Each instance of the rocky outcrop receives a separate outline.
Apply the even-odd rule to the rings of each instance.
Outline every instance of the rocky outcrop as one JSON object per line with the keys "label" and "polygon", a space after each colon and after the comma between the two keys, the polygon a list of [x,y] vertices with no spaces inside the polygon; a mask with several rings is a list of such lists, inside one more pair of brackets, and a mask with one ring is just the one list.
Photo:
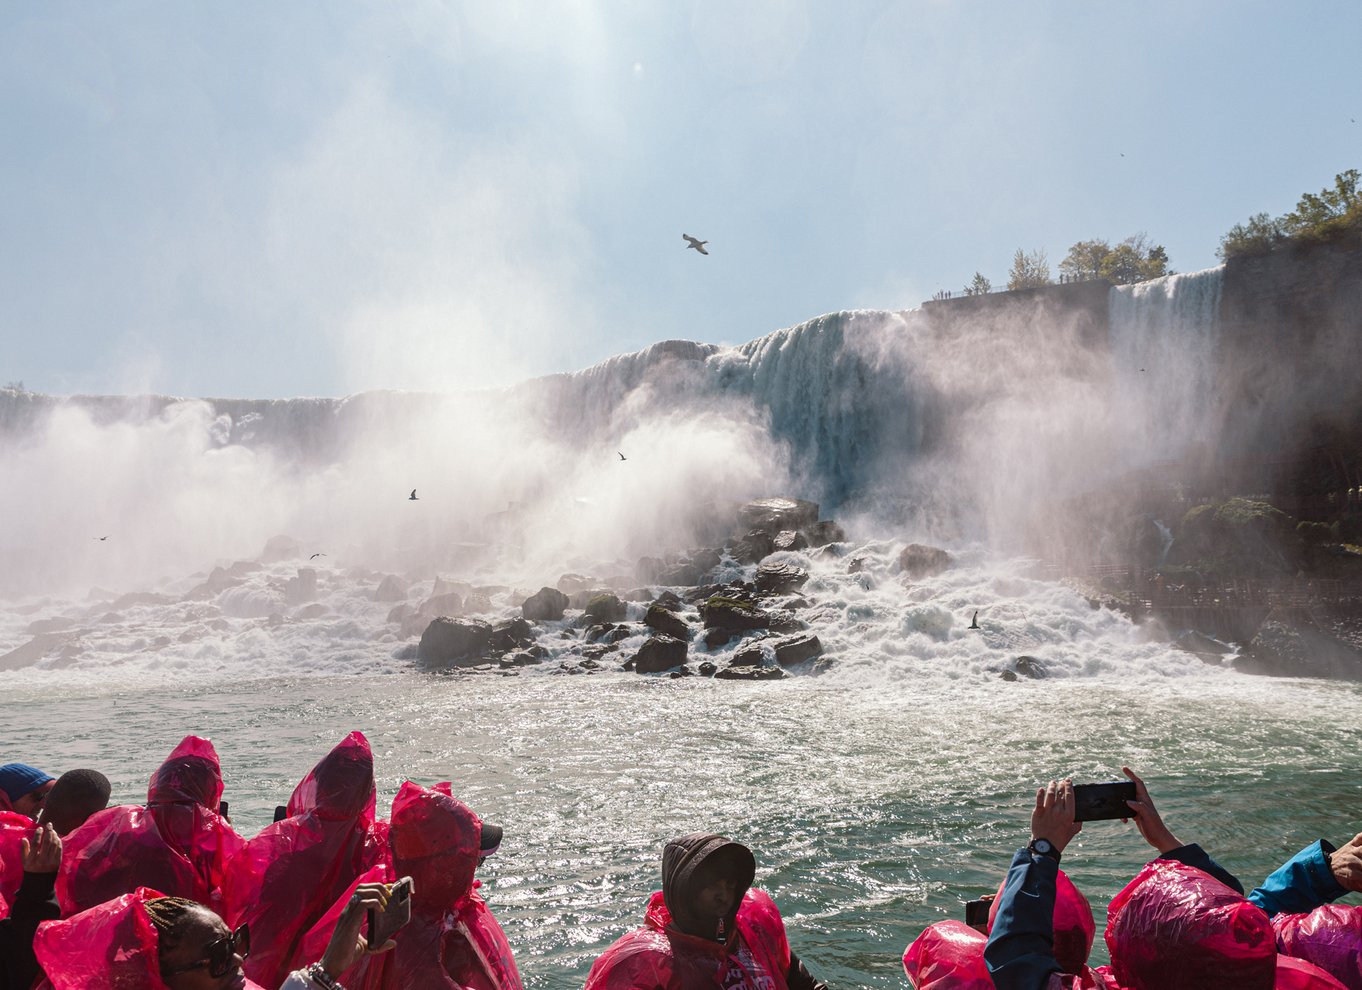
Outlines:
{"label": "rocky outcrop", "polygon": [[939,548],[918,544],[910,544],[901,551],[898,560],[898,566],[901,573],[912,580],[919,580],[934,576],[948,569],[953,563],[953,559],[948,552]]}
{"label": "rocky outcrop", "polygon": [[836,543],[846,542],[846,534],[842,527],[832,520],[823,520],[815,523],[803,532],[810,547],[821,547]]}
{"label": "rocky outcrop", "polygon": [[783,669],[779,667],[750,664],[734,664],[719,670],[713,675],[717,679],[762,680],[777,680],[785,678],[787,674]]}
{"label": "rocky outcrop", "polygon": [[772,542],[773,551],[799,551],[809,548],[809,542],[802,532],[792,530],[784,530],[777,534]]}
{"label": "rocky outcrop", "polygon": [[644,619],[646,625],[660,633],[682,640],[689,640],[692,630],[682,617],[675,612],[664,607],[659,603],[655,602],[649,606]]}
{"label": "rocky outcrop", "polygon": [[1316,677],[1362,681],[1362,653],[1356,647],[1319,626],[1309,614],[1303,610],[1275,609],[1263,622],[1248,648],[1234,663],[1235,668],[1246,672],[1275,676]]}
{"label": "rocky outcrop", "polygon": [[700,609],[705,628],[719,628],[730,630],[765,629],[769,624],[769,616],[764,610],[749,602],[737,598],[720,595],[714,595],[707,599]]}
{"label": "rocky outcrop", "polygon": [[688,652],[687,645],[683,640],[665,635],[654,635],[646,640],[635,655],[632,662],[633,668],[639,673],[656,673],[672,669],[685,663]]}
{"label": "rocky outcrop", "polygon": [[278,535],[268,539],[259,558],[260,562],[268,564],[294,559],[301,555],[301,544],[296,540],[286,535]]}
{"label": "rocky outcrop", "polygon": [[587,603],[585,607],[585,616],[594,623],[617,622],[624,619],[627,613],[627,607],[614,593],[602,593],[593,596]]}
{"label": "rocky outcrop", "polygon": [[419,608],[419,612],[432,618],[439,615],[459,615],[464,609],[464,597],[455,592],[446,592],[438,595],[433,595],[422,603]]}
{"label": "rocky outcrop", "polygon": [[818,522],[819,508],[817,503],[786,497],[770,497],[752,501],[739,508],[739,522],[744,529],[759,530],[774,536],[783,530],[801,530]]}
{"label": "rocky outcrop", "polygon": [[451,665],[460,666],[474,666],[484,662],[482,655],[489,647],[493,629],[490,624],[478,621],[468,621],[442,616],[431,621],[421,636],[417,654],[422,663],[433,666]]}
{"label": "rocky outcrop", "polygon": [[774,539],[772,535],[760,530],[751,530],[744,537],[727,541],[725,548],[734,560],[741,564],[756,563],[771,553],[774,548]]}
{"label": "rocky outcrop", "polygon": [[765,594],[783,594],[799,590],[807,581],[809,576],[806,571],[793,564],[769,561],[761,564],[757,569],[755,581],[757,590]]}
{"label": "rocky outcrop", "polygon": [[782,638],[772,643],[776,661],[782,667],[789,667],[797,665],[820,656],[823,650],[821,642],[817,636],[812,634],[801,634]]}
{"label": "rocky outcrop", "polygon": [[543,586],[536,594],[522,602],[522,614],[525,619],[532,621],[556,621],[561,619],[570,602],[568,596],[559,590]]}
{"label": "rocky outcrop", "polygon": [[488,641],[488,648],[495,651],[502,652],[528,647],[534,644],[535,636],[528,622],[522,618],[502,621],[493,626]]}
{"label": "rocky outcrop", "polygon": [[373,599],[378,602],[396,602],[405,601],[408,596],[408,587],[402,580],[395,575],[386,575],[372,593]]}

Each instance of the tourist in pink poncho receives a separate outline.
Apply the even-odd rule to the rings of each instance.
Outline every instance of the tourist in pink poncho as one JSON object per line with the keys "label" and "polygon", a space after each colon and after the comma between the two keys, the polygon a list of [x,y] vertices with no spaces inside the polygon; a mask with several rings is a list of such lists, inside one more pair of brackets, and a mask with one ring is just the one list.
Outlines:
{"label": "tourist in pink poncho", "polygon": [[231,928],[248,922],[252,933],[252,951],[243,968],[248,976],[267,987],[278,986],[292,970],[304,964],[299,949],[303,937],[362,874],[389,859],[386,823],[375,823],[375,792],[372,751],[362,732],[352,732],[312,769],[294,791],[288,803],[288,817],[264,828],[229,862],[223,890]]}
{"label": "tourist in pink poncho", "polygon": [[63,860],[56,891],[65,916],[146,886],[222,910],[221,888],[228,862],[244,845],[244,841],[217,811],[223,790],[220,762],[210,740],[189,735],[179,744],[152,777],[146,807],[124,806],[111,808],[97,814],[65,838]]}
{"label": "tourist in pink poncho", "polygon": [[[360,881],[390,883],[402,877],[413,877],[411,922],[395,935],[396,949],[388,955],[364,959],[342,975],[341,982],[349,990],[522,990],[521,981],[509,943],[487,904],[477,892],[474,872],[481,857],[491,851],[500,839],[500,828],[482,822],[474,812],[452,796],[449,782],[428,788],[406,781],[393,801],[390,829],[391,865],[383,864],[366,873]],[[330,937],[348,898],[347,894],[304,939],[303,955],[315,955]]]}

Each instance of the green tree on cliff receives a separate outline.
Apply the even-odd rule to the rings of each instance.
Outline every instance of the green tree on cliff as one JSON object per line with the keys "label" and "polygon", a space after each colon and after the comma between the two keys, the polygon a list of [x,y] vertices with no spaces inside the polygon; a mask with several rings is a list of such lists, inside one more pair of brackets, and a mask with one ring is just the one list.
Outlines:
{"label": "green tree on cliff", "polygon": [[1080,241],[1073,245],[1059,267],[1069,281],[1079,281],[1104,278],[1116,284],[1129,284],[1173,274],[1168,262],[1168,255],[1162,245],[1150,245],[1146,234],[1140,233],[1127,238],[1113,248],[1106,240]]}
{"label": "green tree on cliff", "polygon": [[1020,247],[1016,252],[1009,274],[1008,290],[1038,287],[1052,284],[1048,260],[1043,249],[1025,253]]}
{"label": "green tree on cliff", "polygon": [[1350,169],[1336,175],[1333,187],[1324,189],[1319,193],[1306,193],[1299,200],[1295,210],[1275,219],[1264,213],[1255,214],[1246,224],[1236,224],[1222,238],[1217,254],[1223,261],[1236,256],[1266,253],[1290,241],[1304,242],[1332,240],[1350,233],[1362,233],[1362,174],[1357,169]]}
{"label": "green tree on cliff", "polygon": [[964,295],[983,295],[992,292],[992,285],[989,279],[988,279],[979,272],[977,270],[972,280],[964,287]]}

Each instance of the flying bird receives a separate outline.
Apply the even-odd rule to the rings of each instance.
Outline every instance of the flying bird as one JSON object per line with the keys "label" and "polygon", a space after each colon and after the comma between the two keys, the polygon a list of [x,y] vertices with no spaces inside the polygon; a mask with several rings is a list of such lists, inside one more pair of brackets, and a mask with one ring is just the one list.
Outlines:
{"label": "flying bird", "polygon": [[92,538],[98,541],[105,541],[109,538],[106,534],[106,536],[96,537],[98,538]]}
{"label": "flying bird", "polygon": [[682,233],[683,238],[688,242],[687,249],[694,249],[704,255],[709,255],[705,249],[704,245],[708,243],[707,241],[702,241],[690,235]]}
{"label": "flying bird", "polygon": [[978,629],[980,628],[977,621],[978,615],[978,610],[975,610],[969,629]]}
{"label": "flying bird", "polygon": [[409,496],[409,500],[418,500],[418,497],[416,493],[416,489],[413,489]]}
{"label": "flying bird", "polygon": [[621,461],[625,461],[628,459],[622,453],[617,451],[619,457]]}
{"label": "flying bird", "polygon": [[317,558],[326,556],[326,554],[321,552],[312,554],[308,560],[312,560]]}

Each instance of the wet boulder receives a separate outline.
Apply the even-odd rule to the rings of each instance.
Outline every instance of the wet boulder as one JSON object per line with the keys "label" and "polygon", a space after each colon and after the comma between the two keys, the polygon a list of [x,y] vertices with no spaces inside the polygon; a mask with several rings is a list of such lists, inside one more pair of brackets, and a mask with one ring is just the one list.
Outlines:
{"label": "wet boulder", "polygon": [[718,671],[713,675],[717,679],[764,680],[778,680],[787,677],[786,672],[780,667],[751,664],[732,664]]}
{"label": "wet boulder", "polygon": [[706,648],[712,650],[726,645],[741,634],[736,630],[718,627],[706,629],[703,640]]}
{"label": "wet boulder", "polygon": [[799,530],[818,522],[819,508],[817,503],[786,497],[769,497],[748,502],[739,509],[739,521],[744,528],[759,530],[774,535],[783,530]]}
{"label": "wet boulder", "polygon": [[653,600],[653,603],[667,610],[675,612],[681,609],[684,604],[683,600],[673,592],[668,590],[661,593]]}
{"label": "wet boulder", "polygon": [[1352,644],[1319,627],[1306,612],[1291,609],[1279,608],[1273,610],[1262,623],[1248,647],[1234,663],[1236,669],[1249,673],[1277,676],[1314,677],[1362,681],[1362,653]]}
{"label": "wet boulder", "polygon": [[530,650],[520,650],[508,653],[502,656],[499,661],[499,666],[508,669],[536,665],[543,662],[543,658]]}
{"label": "wet boulder", "polygon": [[678,639],[689,640],[691,633],[690,627],[681,616],[657,603],[653,603],[649,607],[644,619],[645,624],[658,632]]}
{"label": "wet boulder", "polygon": [[783,530],[775,536],[772,542],[773,551],[799,551],[808,548],[809,542],[802,532],[794,530]]}
{"label": "wet boulder", "polygon": [[804,533],[811,547],[821,547],[836,543],[846,542],[846,533],[839,524],[831,520],[821,520],[806,529]]}
{"label": "wet boulder", "polygon": [[948,552],[939,548],[918,544],[910,544],[901,551],[898,560],[899,571],[912,580],[918,580],[934,576],[948,569],[953,563],[953,558]]}
{"label": "wet boulder", "polygon": [[569,604],[569,597],[558,589],[543,587],[534,595],[526,599],[522,604],[522,614],[525,619],[532,621],[556,621],[561,619]]}
{"label": "wet boulder", "polygon": [[432,617],[443,615],[457,615],[462,612],[464,605],[464,598],[456,592],[447,592],[437,595],[433,595],[422,603],[419,608],[419,613]]}
{"label": "wet boulder", "polygon": [[792,667],[822,655],[822,644],[818,637],[812,634],[800,634],[779,639],[772,643],[777,663],[783,667]]}
{"label": "wet boulder", "polygon": [[528,622],[522,618],[501,621],[493,626],[489,642],[489,648],[498,651],[507,651],[527,646],[534,643],[534,634]]}
{"label": "wet boulder", "polygon": [[585,607],[585,615],[596,623],[618,622],[624,619],[627,613],[627,606],[613,593],[602,593],[594,596],[588,601]]}
{"label": "wet boulder", "polygon": [[1024,655],[1016,658],[1014,662],[1013,669],[1017,675],[1033,679],[1044,679],[1049,675],[1045,663],[1033,656]]}
{"label": "wet boulder", "polygon": [[423,663],[435,666],[449,665],[464,666],[474,666],[483,662],[482,655],[488,648],[493,632],[492,626],[486,622],[462,620],[444,616],[433,619],[427,626],[420,639],[417,655]]}
{"label": "wet boulder", "polygon": [[808,572],[794,564],[769,561],[761,564],[757,569],[755,581],[757,590],[765,594],[783,594],[795,591],[802,587],[809,577]]}
{"label": "wet boulder", "polygon": [[597,582],[591,578],[577,573],[569,573],[561,576],[556,584],[557,590],[569,595],[589,590],[597,586]]}
{"label": "wet boulder", "polygon": [[373,600],[380,602],[396,602],[405,601],[408,596],[408,585],[395,575],[387,575],[382,579],[377,587],[372,593]]}
{"label": "wet boulder", "polygon": [[706,628],[719,628],[736,630],[755,629],[765,629],[769,624],[769,615],[762,609],[751,603],[735,597],[715,595],[707,599],[701,607],[701,615]]}
{"label": "wet boulder", "polygon": [[685,641],[666,635],[656,635],[648,638],[642,645],[633,658],[633,667],[640,673],[656,673],[672,669],[685,663],[688,651]]}
{"label": "wet boulder", "polygon": [[771,553],[774,548],[774,540],[771,534],[758,530],[752,530],[741,538],[728,541],[726,549],[736,562],[743,564],[756,563]]}
{"label": "wet boulder", "polygon": [[706,660],[700,663],[698,667],[698,673],[702,676],[712,677],[717,672],[718,668],[714,662]]}

